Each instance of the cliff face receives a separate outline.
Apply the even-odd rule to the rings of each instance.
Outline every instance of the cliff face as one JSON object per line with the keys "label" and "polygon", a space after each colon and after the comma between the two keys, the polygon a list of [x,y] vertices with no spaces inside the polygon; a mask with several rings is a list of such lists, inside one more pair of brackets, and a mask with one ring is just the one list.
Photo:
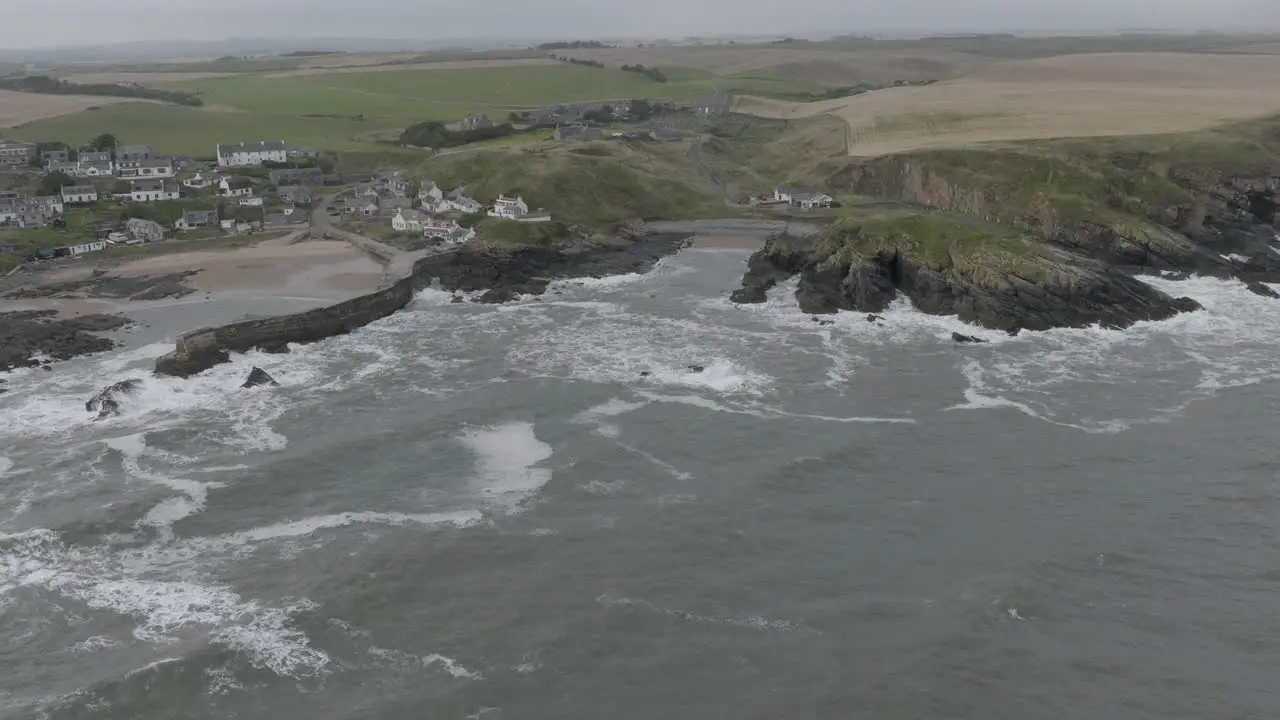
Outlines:
{"label": "cliff face", "polygon": [[[852,165],[830,177],[831,186],[838,191],[895,200],[928,208],[981,218],[1025,230],[1048,243],[1131,272],[1182,271],[1280,282],[1280,257],[1271,251],[1280,203],[1280,175],[1256,170],[1232,172],[1192,165],[1165,166],[1160,157],[1119,155],[1076,162],[1014,153],[942,153],[887,157]],[[1247,256],[1247,261],[1223,255]]]}

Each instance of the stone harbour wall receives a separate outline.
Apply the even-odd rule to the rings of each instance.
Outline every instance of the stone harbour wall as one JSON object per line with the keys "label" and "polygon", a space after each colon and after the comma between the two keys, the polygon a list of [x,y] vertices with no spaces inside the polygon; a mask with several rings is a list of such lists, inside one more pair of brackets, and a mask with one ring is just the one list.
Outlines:
{"label": "stone harbour wall", "polygon": [[158,374],[185,377],[202,372],[220,363],[229,361],[230,352],[245,352],[255,349],[276,351],[291,343],[309,343],[350,332],[402,309],[412,300],[417,286],[413,275],[408,275],[380,290],[329,306],[294,314],[241,322],[218,327],[200,329],[183,334],[177,341],[175,350],[157,359],[155,369]]}

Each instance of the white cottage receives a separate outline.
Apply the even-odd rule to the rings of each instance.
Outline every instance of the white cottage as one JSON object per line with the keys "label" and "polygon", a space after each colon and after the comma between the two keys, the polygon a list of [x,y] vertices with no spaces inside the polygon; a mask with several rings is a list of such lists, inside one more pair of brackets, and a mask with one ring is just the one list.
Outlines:
{"label": "white cottage", "polygon": [[287,152],[283,141],[260,141],[255,143],[219,144],[215,147],[219,167],[235,167],[258,166],[268,162],[278,162],[283,163],[288,160]]}

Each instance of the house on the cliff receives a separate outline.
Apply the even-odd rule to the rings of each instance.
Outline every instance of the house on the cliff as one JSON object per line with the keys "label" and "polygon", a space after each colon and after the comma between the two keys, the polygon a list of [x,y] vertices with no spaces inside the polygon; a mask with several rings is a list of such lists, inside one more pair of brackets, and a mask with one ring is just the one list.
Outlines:
{"label": "house on the cliff", "polygon": [[774,191],[774,200],[778,202],[785,202],[793,206],[803,209],[825,208],[833,206],[834,198],[824,193],[812,192],[797,188],[776,187]]}
{"label": "house on the cliff", "polygon": [[399,209],[391,220],[391,225],[394,230],[400,232],[418,232],[422,230],[423,223],[427,221],[427,217],[420,211],[408,209]]}
{"label": "house on the cliff", "polygon": [[183,215],[175,224],[175,229],[186,231],[218,226],[218,214],[216,210],[204,210],[202,211],[187,211]]}
{"label": "house on the cliff", "polygon": [[422,225],[423,236],[428,239],[433,239],[452,244],[464,242],[475,237],[475,229],[461,226],[456,220],[435,218],[424,221]]}
{"label": "house on the cliff", "polygon": [[446,198],[449,207],[454,210],[468,214],[481,212],[484,205],[466,195],[466,187],[459,187],[452,191]]}

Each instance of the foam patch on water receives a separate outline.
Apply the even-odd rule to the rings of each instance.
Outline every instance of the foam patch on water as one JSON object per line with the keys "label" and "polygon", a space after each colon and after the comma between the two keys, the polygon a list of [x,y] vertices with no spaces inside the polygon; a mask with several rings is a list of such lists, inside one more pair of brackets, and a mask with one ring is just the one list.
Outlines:
{"label": "foam patch on water", "polygon": [[15,463],[9,458],[4,456],[0,456],[0,478],[7,474],[14,467]]}
{"label": "foam patch on water", "polygon": [[205,543],[224,543],[231,546],[302,537],[324,530],[360,524],[377,524],[401,527],[409,525],[465,527],[483,520],[479,511],[458,511],[441,513],[415,514],[371,512],[348,512],[312,517],[260,527],[223,536]]}
{"label": "foam patch on water", "polygon": [[536,438],[533,424],[526,422],[512,422],[501,425],[468,430],[460,436],[459,441],[476,455],[476,473],[473,484],[487,500],[512,511],[551,480],[551,470],[534,467],[552,457],[552,447]]}
{"label": "foam patch on water", "polygon": [[470,679],[482,679],[481,675],[464,667],[455,660],[439,654],[431,654],[422,658],[423,665],[427,667],[435,665],[439,665],[450,675],[455,678]]}
{"label": "foam patch on water", "polygon": [[156,579],[109,553],[64,545],[52,531],[40,530],[2,537],[0,547],[0,594],[19,587],[39,587],[84,603],[90,608],[115,612],[135,619],[134,637],[143,641],[162,644],[172,641],[177,633],[203,628],[213,641],[244,653],[253,664],[281,675],[298,677],[320,673],[330,660],[324,652],[311,647],[307,637],[288,624],[291,614],[307,606],[303,603],[274,608],[254,600],[246,600],[226,586],[186,580]]}
{"label": "foam patch on water", "polygon": [[156,528],[163,539],[173,539],[172,527],[175,522],[205,510],[207,503],[209,490],[224,487],[220,482],[200,482],[147,471],[141,467],[140,460],[147,451],[147,446],[143,432],[104,440],[104,444],[123,455],[123,467],[130,477],[161,485],[175,491],[179,496],[162,501],[150,509],[138,524]]}

